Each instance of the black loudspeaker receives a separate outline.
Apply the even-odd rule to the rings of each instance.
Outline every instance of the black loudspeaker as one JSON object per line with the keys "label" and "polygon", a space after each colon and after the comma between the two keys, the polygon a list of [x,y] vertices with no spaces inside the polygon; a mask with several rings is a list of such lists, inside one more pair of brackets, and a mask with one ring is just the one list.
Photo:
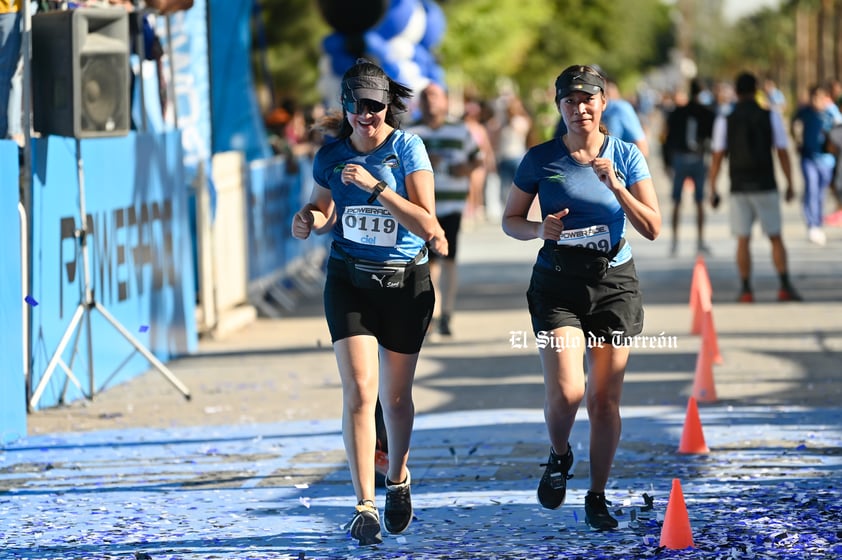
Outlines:
{"label": "black loudspeaker", "polygon": [[33,127],[38,133],[80,138],[124,136],[129,132],[131,120],[129,19],[127,11],[122,8],[77,8],[70,10],[42,12],[32,16],[32,51]]}

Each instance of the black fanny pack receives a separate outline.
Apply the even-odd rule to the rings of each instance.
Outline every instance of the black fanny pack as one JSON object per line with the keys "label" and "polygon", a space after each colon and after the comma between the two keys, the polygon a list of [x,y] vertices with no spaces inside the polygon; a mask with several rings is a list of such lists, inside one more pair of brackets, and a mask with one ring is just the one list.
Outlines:
{"label": "black fanny pack", "polygon": [[334,243],[332,247],[344,260],[352,283],[355,287],[365,289],[399,289],[404,287],[414,268],[428,253],[425,245],[412,261],[373,261],[352,257]]}
{"label": "black fanny pack", "polygon": [[625,239],[623,237],[612,249],[609,253],[581,247],[572,247],[563,245],[553,244],[550,248],[552,260],[556,271],[590,281],[597,281],[603,279],[608,273],[610,261],[617,255],[625,243]]}

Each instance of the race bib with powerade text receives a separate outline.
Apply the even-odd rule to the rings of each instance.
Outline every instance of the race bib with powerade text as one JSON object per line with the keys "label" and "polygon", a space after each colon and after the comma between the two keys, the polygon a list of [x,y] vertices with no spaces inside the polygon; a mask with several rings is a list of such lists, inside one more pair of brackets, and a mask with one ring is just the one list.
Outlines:
{"label": "race bib with powerade text", "polygon": [[352,206],[346,207],[341,218],[343,227],[343,236],[347,240],[362,244],[384,247],[394,247],[397,242],[398,222],[387,209],[381,206],[369,206]]}
{"label": "race bib with powerade text", "polygon": [[584,228],[572,229],[566,229],[562,231],[558,244],[573,247],[580,247],[609,253],[612,248],[609,229],[607,225],[595,225]]}

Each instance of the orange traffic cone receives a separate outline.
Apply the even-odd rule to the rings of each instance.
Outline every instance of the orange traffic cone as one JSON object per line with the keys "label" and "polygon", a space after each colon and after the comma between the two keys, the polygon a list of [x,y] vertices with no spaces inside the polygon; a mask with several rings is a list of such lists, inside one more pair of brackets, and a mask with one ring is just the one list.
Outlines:
{"label": "orange traffic cone", "polygon": [[693,537],[688,514],[679,479],[673,479],[672,486],[663,524],[660,539],[660,546],[670,549],[685,549],[690,547],[694,547]]}
{"label": "orange traffic cone", "polygon": [[692,395],[698,402],[715,402],[717,398],[712,369],[713,361],[713,351],[710,347],[710,339],[703,338],[697,358],[697,360]]}
{"label": "orange traffic cone", "polygon": [[723,360],[718,343],[718,337],[714,326],[712,309],[707,311],[703,315],[702,338],[702,344],[707,346],[711,352],[713,364],[722,364]]}
{"label": "orange traffic cone", "polygon": [[710,310],[712,306],[712,287],[705,263],[702,255],[698,255],[694,266],[690,291],[690,298],[689,302],[692,315],[691,334],[701,334],[703,326],[704,316],[704,312]]}
{"label": "orange traffic cone", "polygon": [[688,401],[686,415],[682,434],[678,451],[685,454],[705,454],[710,451],[705,441],[697,405],[696,399],[691,396]]}

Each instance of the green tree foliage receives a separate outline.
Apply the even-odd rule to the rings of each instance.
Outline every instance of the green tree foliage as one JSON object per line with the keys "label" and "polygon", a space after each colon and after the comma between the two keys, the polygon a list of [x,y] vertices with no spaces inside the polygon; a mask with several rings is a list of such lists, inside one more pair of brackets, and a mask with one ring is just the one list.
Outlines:
{"label": "green tree foliage", "polygon": [[315,0],[255,0],[257,8],[252,27],[254,50],[253,61],[257,85],[265,92],[273,89],[276,105],[290,99],[303,105],[317,102],[319,97],[316,85],[319,77],[318,61],[321,55],[321,40],[332,31],[322,19]]}
{"label": "green tree foliage", "polygon": [[610,0],[451,0],[443,4],[448,23],[448,30],[440,50],[442,65],[449,70],[457,70],[466,82],[472,84],[482,93],[491,94],[499,76],[509,77],[525,91],[547,87],[564,67],[575,63],[597,64],[621,82],[626,77],[639,75],[648,66],[663,63],[667,50],[659,50],[671,33],[668,7],[658,0],[628,0],[621,2]]}
{"label": "green tree foliage", "polygon": [[[669,53],[675,48],[674,3],[657,0],[439,0],[447,19],[447,31],[435,54],[450,80],[482,95],[494,95],[501,77],[515,83],[529,103],[529,94],[549,88],[558,72],[573,63],[597,64],[617,80],[623,91],[630,93],[638,78],[649,70],[669,62]],[[254,25],[256,83],[274,91],[276,102],[291,98],[305,105],[318,100],[319,61],[322,55],[321,40],[332,31],[323,20],[314,0],[259,0],[261,25]],[[743,68],[778,77],[781,82],[791,73],[794,47],[793,10],[796,5],[815,4],[818,0],[788,0],[777,10],[767,9],[730,25],[709,12],[717,7],[699,4],[699,11],[706,13],[695,22],[692,54],[703,76],[727,79]]]}
{"label": "green tree foliage", "polygon": [[740,33],[730,33],[715,44],[711,68],[707,69],[726,79],[730,79],[740,71],[747,70],[761,76],[770,76],[782,84],[791,72],[795,57],[795,37],[794,14],[791,7],[777,10],[766,8],[739,21],[735,25]]}

